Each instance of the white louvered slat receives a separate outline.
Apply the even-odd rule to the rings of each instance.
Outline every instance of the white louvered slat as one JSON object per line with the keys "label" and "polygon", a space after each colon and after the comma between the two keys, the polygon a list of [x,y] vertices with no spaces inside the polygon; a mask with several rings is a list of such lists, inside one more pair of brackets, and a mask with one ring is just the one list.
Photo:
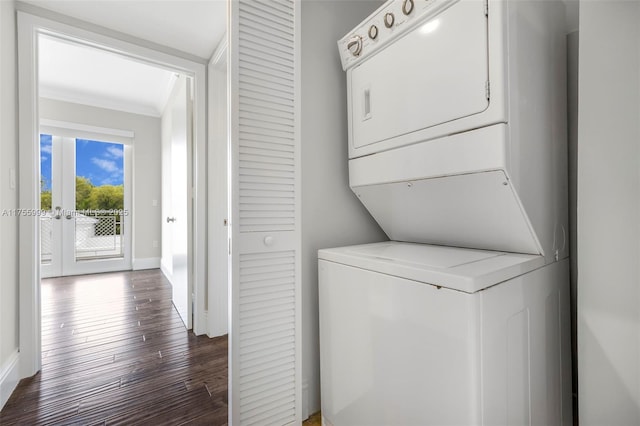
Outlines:
{"label": "white louvered slat", "polygon": [[241,62],[241,65],[246,68],[253,67],[260,67],[265,74],[276,77],[287,78],[287,74],[291,79],[294,75],[289,74],[289,68],[285,65],[269,60],[257,50],[249,50]]}
{"label": "white louvered slat", "polygon": [[258,149],[265,150],[272,155],[280,155],[278,151],[282,151],[286,153],[290,153],[294,152],[292,145],[286,145],[267,142],[254,141],[250,139],[246,139],[244,145],[239,150],[245,151],[253,149]]}
{"label": "white louvered slat", "polygon": [[[240,424],[250,424],[285,424],[295,420],[296,387],[295,382],[296,349],[295,342],[295,253],[291,251],[240,255],[239,293],[240,297],[239,312],[241,320],[239,325],[240,341],[239,349],[240,375]],[[277,307],[270,312],[265,312],[265,308]],[[281,420],[287,423],[276,423]]]}
{"label": "white louvered slat", "polygon": [[287,132],[290,136],[293,130],[293,125],[289,123],[284,119],[280,119],[273,117],[265,116],[261,116],[257,114],[249,113],[245,113],[242,118],[240,124],[244,124],[251,123],[262,128],[274,130],[283,132]]}
{"label": "white louvered slat", "polygon": [[233,311],[231,375],[232,381],[231,420],[234,425],[285,425],[300,422],[300,338],[299,218],[299,151],[297,105],[299,96],[298,57],[297,44],[299,40],[297,0],[234,0],[231,4],[232,35],[230,39],[232,68],[234,72],[230,89],[234,92],[232,116],[233,138],[232,148],[234,209],[232,218],[233,252]]}
{"label": "white louvered slat", "polygon": [[[254,132],[250,132],[245,129],[240,133],[240,137],[241,137],[249,143],[268,143],[277,145],[281,145],[284,147],[293,147],[294,141],[276,138]],[[245,146],[249,146],[248,144]]]}
{"label": "white louvered slat", "polygon": [[240,183],[263,183],[278,184],[285,185],[289,183],[287,177],[269,176],[261,176],[245,175],[241,175],[240,178]]}
{"label": "white louvered slat", "polygon": [[269,72],[270,73],[261,72],[251,69],[246,68],[241,71],[240,76],[243,77],[252,77],[257,78],[261,80],[276,84],[287,85],[291,78],[291,74],[287,72],[278,74]]}
{"label": "white louvered slat", "polygon": [[[241,12],[245,11],[244,18],[244,23],[247,26],[253,26],[260,29],[263,33],[272,35],[283,38],[285,41],[293,38],[293,29],[287,28],[287,25],[282,25],[274,20],[268,19],[251,5],[244,3],[244,7],[241,6]],[[240,45],[244,41],[241,37],[240,39]]]}
{"label": "white louvered slat", "polygon": [[259,1],[255,1],[251,4],[255,9],[261,11],[265,16],[269,16],[271,20],[272,19],[276,19],[285,25],[289,25],[293,17],[292,15],[293,11],[290,9],[283,9],[275,8],[267,2]]}
{"label": "white louvered slat", "polygon": [[[240,94],[240,106],[246,111],[258,112],[267,115],[276,115],[287,117],[291,117],[292,109],[291,105],[283,105],[275,104],[269,100],[265,101],[252,97],[248,98]],[[273,72],[268,74],[277,77],[277,72]]]}
{"label": "white louvered slat", "polygon": [[[241,34],[243,37],[245,46],[253,46],[248,50],[252,50],[256,48],[267,49],[276,57],[286,62],[293,63],[294,59],[293,54],[289,51],[284,43],[286,41],[280,37],[259,35],[247,28],[241,29]],[[241,75],[246,75],[244,69]]]}

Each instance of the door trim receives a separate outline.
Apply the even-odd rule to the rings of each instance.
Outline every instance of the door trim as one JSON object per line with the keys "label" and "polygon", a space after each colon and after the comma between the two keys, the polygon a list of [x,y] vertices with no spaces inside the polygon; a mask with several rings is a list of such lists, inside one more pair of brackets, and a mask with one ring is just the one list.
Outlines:
{"label": "door trim", "polygon": [[[24,209],[37,209],[39,205],[39,146],[38,65],[38,35],[47,34],[105,50],[192,77],[194,82],[194,118],[193,177],[194,188],[192,273],[194,293],[194,332],[202,335],[206,330],[205,304],[206,260],[206,78],[205,65],[123,40],[122,34],[103,29],[101,34],[17,10],[18,23],[19,117],[19,206]],[[38,223],[35,216],[20,216],[19,221],[20,242],[19,251],[20,294],[19,301],[19,329],[21,360],[20,377],[32,376],[41,369],[40,306],[40,239]]]}

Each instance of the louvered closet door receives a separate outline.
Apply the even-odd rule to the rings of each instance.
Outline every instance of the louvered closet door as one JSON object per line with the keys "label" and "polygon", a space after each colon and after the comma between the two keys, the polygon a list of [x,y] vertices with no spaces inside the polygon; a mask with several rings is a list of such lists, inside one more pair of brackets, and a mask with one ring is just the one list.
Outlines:
{"label": "louvered closet door", "polygon": [[238,0],[231,3],[230,24],[230,60],[232,159],[232,311],[230,373],[231,393],[230,412],[232,425],[283,425],[300,423],[301,414],[300,263],[299,182],[298,79],[298,2],[291,0]]}

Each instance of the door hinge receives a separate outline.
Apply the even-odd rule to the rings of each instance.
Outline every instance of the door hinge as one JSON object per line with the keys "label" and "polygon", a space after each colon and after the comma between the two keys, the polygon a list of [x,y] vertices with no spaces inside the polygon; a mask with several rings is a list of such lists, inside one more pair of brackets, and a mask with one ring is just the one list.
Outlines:
{"label": "door hinge", "polygon": [[490,82],[488,81],[486,81],[485,85],[485,89],[486,99],[489,100],[490,98]]}
{"label": "door hinge", "polygon": [[488,0],[484,0],[484,12],[485,16],[487,16],[488,18],[489,6]]}

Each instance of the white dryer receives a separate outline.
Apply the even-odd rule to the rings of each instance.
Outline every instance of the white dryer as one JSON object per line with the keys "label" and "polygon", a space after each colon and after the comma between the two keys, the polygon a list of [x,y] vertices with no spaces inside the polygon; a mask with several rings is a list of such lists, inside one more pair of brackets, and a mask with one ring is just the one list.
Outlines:
{"label": "white dryer", "polygon": [[392,241],[378,244],[319,250],[319,273],[322,417],[326,425],[472,425],[571,424],[571,384],[567,217],[564,10],[560,0],[389,0],[338,43],[348,86],[350,186]]}
{"label": "white dryer", "polygon": [[567,256],[567,207],[566,98],[564,10],[560,1],[516,0],[390,0],[337,43],[347,75],[349,124],[349,164],[350,186],[392,240],[429,243],[519,252],[544,255],[548,263]]}

